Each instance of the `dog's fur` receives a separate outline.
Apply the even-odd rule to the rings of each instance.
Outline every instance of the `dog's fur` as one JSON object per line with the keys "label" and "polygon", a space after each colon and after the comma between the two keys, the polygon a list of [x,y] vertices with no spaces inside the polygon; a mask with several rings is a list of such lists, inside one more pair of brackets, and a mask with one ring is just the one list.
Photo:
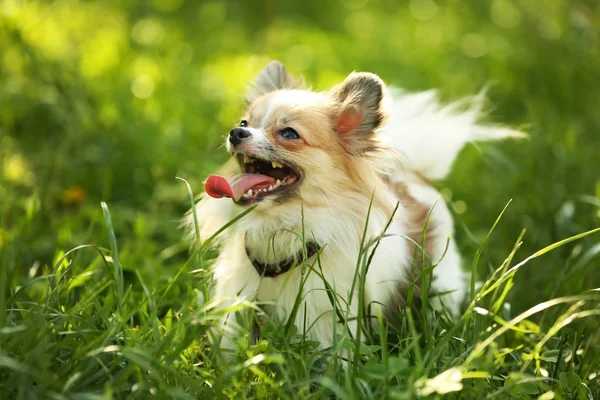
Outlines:
{"label": "dog's fur", "polygon": [[[292,311],[297,297],[303,268],[298,266],[274,278],[261,277],[250,262],[246,250],[256,259],[270,264],[295,256],[302,248],[302,235],[322,246],[319,255],[323,276],[335,290],[341,304],[348,304],[350,327],[354,326],[358,303],[358,290],[349,298],[368,211],[371,204],[365,243],[372,242],[382,235],[398,202],[398,208],[370,264],[364,287],[365,303],[373,314],[380,308],[384,315],[394,315],[406,302],[407,288],[414,283],[417,297],[421,262],[420,244],[425,249],[428,261],[434,266],[431,291],[444,294],[433,299],[438,310],[444,304],[452,315],[457,315],[467,287],[467,279],[461,268],[461,259],[454,241],[451,214],[430,181],[446,177],[458,153],[467,142],[522,136],[518,131],[478,124],[482,95],[440,107],[434,91],[412,94],[386,88],[381,79],[371,73],[351,73],[345,81],[326,92],[315,92],[307,89],[289,74],[281,64],[273,61],[262,70],[247,94],[248,109],[244,117],[252,134],[241,146],[234,149],[228,141],[228,150],[268,160],[273,158],[297,167],[301,172],[301,181],[292,191],[263,198],[253,211],[219,235],[220,254],[214,266],[215,296],[225,307],[243,299],[272,303],[268,313],[277,320],[285,321]],[[306,325],[309,337],[320,342],[322,347],[331,346],[333,338],[333,309],[322,278],[304,269],[308,275],[301,294],[302,303],[294,321],[301,330]],[[245,209],[229,199],[217,199],[206,196],[196,205],[202,238],[207,238]],[[301,140],[285,140],[278,133],[286,126],[292,126],[301,136]],[[425,242],[420,238],[431,208]],[[192,232],[194,224],[192,214],[188,214],[185,221]],[[232,172],[240,166],[231,161],[227,166]],[[230,326],[236,321],[230,316],[222,321]],[[223,347],[231,347],[231,341],[225,337]],[[306,264],[313,265],[317,256],[313,256]]]}

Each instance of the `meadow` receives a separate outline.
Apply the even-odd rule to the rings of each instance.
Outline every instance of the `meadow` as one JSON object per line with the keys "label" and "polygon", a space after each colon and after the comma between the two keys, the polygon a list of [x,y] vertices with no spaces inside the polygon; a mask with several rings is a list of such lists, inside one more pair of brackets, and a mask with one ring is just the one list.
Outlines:
{"label": "meadow", "polygon": [[[0,2],[0,397],[9,399],[232,398],[311,398],[600,399],[600,54],[600,4],[595,0],[481,0],[211,1],[169,0],[129,1],[5,1]],[[303,337],[303,327],[263,325],[259,343],[249,343],[247,334],[239,338],[239,351],[225,364],[206,337],[220,316],[211,299],[210,265],[219,251],[208,244],[191,246],[178,224],[202,188],[203,180],[228,159],[221,142],[244,110],[243,87],[270,59],[278,59],[317,89],[327,89],[354,70],[375,72],[389,84],[414,91],[436,88],[445,102],[487,90],[486,121],[510,126],[528,133],[528,140],[469,146],[460,155],[449,178],[437,184],[456,218],[456,236],[467,268],[483,283],[464,304],[461,320],[432,322],[407,308],[399,332],[388,331],[384,320],[362,345],[340,332],[332,349],[321,350]],[[344,365],[337,355],[356,354]]]}

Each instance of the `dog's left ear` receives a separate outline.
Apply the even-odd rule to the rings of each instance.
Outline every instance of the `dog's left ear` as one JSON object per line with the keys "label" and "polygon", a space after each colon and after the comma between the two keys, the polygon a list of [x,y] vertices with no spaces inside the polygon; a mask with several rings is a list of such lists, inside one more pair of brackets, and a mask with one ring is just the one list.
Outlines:
{"label": "dog's left ear", "polygon": [[250,103],[259,97],[267,93],[276,91],[282,89],[298,89],[303,87],[303,83],[296,80],[286,69],[282,63],[276,60],[273,60],[264,67],[248,89],[246,96],[246,101]]}
{"label": "dog's left ear", "polygon": [[374,138],[376,129],[382,124],[385,116],[383,108],[385,85],[381,79],[375,74],[362,72],[350,74],[343,83],[331,89],[330,95],[334,103],[333,117],[334,128],[341,137],[345,147],[349,153],[357,155],[375,149],[375,143]]}

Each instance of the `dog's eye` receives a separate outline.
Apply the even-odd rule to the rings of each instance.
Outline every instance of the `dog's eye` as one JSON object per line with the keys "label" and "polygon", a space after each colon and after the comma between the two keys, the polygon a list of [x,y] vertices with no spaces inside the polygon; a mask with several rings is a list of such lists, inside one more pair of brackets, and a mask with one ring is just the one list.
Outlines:
{"label": "dog's eye", "polygon": [[288,127],[281,130],[280,133],[281,136],[286,139],[292,139],[290,140],[296,139],[300,139],[300,137],[296,130],[295,130],[292,128]]}
{"label": "dog's eye", "polygon": [[248,125],[248,124],[247,120],[241,120],[239,124],[240,127],[247,127]]}

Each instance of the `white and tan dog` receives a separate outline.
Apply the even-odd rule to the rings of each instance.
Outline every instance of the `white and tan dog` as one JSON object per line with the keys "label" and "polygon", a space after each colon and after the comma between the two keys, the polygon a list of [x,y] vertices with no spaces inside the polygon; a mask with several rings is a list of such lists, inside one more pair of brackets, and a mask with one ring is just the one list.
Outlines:
{"label": "white and tan dog", "polygon": [[[323,279],[327,281],[346,311],[351,331],[359,311],[358,290],[352,290],[361,245],[380,241],[364,280],[364,306],[389,316],[405,305],[408,288],[415,283],[418,296],[423,257],[419,249],[424,248],[429,265],[434,265],[431,291],[444,294],[431,299],[439,310],[443,305],[456,316],[466,291],[468,279],[461,269],[461,259],[453,238],[453,221],[445,204],[429,181],[444,178],[457,155],[466,142],[521,136],[517,131],[477,124],[482,100],[480,96],[443,107],[439,105],[434,91],[407,95],[396,89],[387,89],[380,78],[370,73],[352,73],[344,81],[327,92],[312,92],[298,83],[279,62],[273,61],[262,70],[247,95],[248,110],[226,139],[227,150],[233,155],[231,175],[226,178],[214,175],[205,182],[206,196],[196,205],[202,238],[207,238],[251,205],[257,207],[219,236],[220,254],[214,266],[215,296],[226,307],[241,299],[273,304],[267,310],[276,320],[285,321],[294,308],[299,290],[302,302],[295,317],[296,325],[324,347],[332,346],[335,318]],[[300,264],[315,266],[319,257],[318,273],[303,268]],[[231,314],[222,321],[230,327],[236,324]],[[193,232],[194,219],[190,213],[185,221]],[[232,347],[228,334],[221,346]],[[428,223],[425,241],[421,239],[426,219]],[[306,281],[301,287],[303,270]],[[363,240],[368,212],[366,236]]]}

